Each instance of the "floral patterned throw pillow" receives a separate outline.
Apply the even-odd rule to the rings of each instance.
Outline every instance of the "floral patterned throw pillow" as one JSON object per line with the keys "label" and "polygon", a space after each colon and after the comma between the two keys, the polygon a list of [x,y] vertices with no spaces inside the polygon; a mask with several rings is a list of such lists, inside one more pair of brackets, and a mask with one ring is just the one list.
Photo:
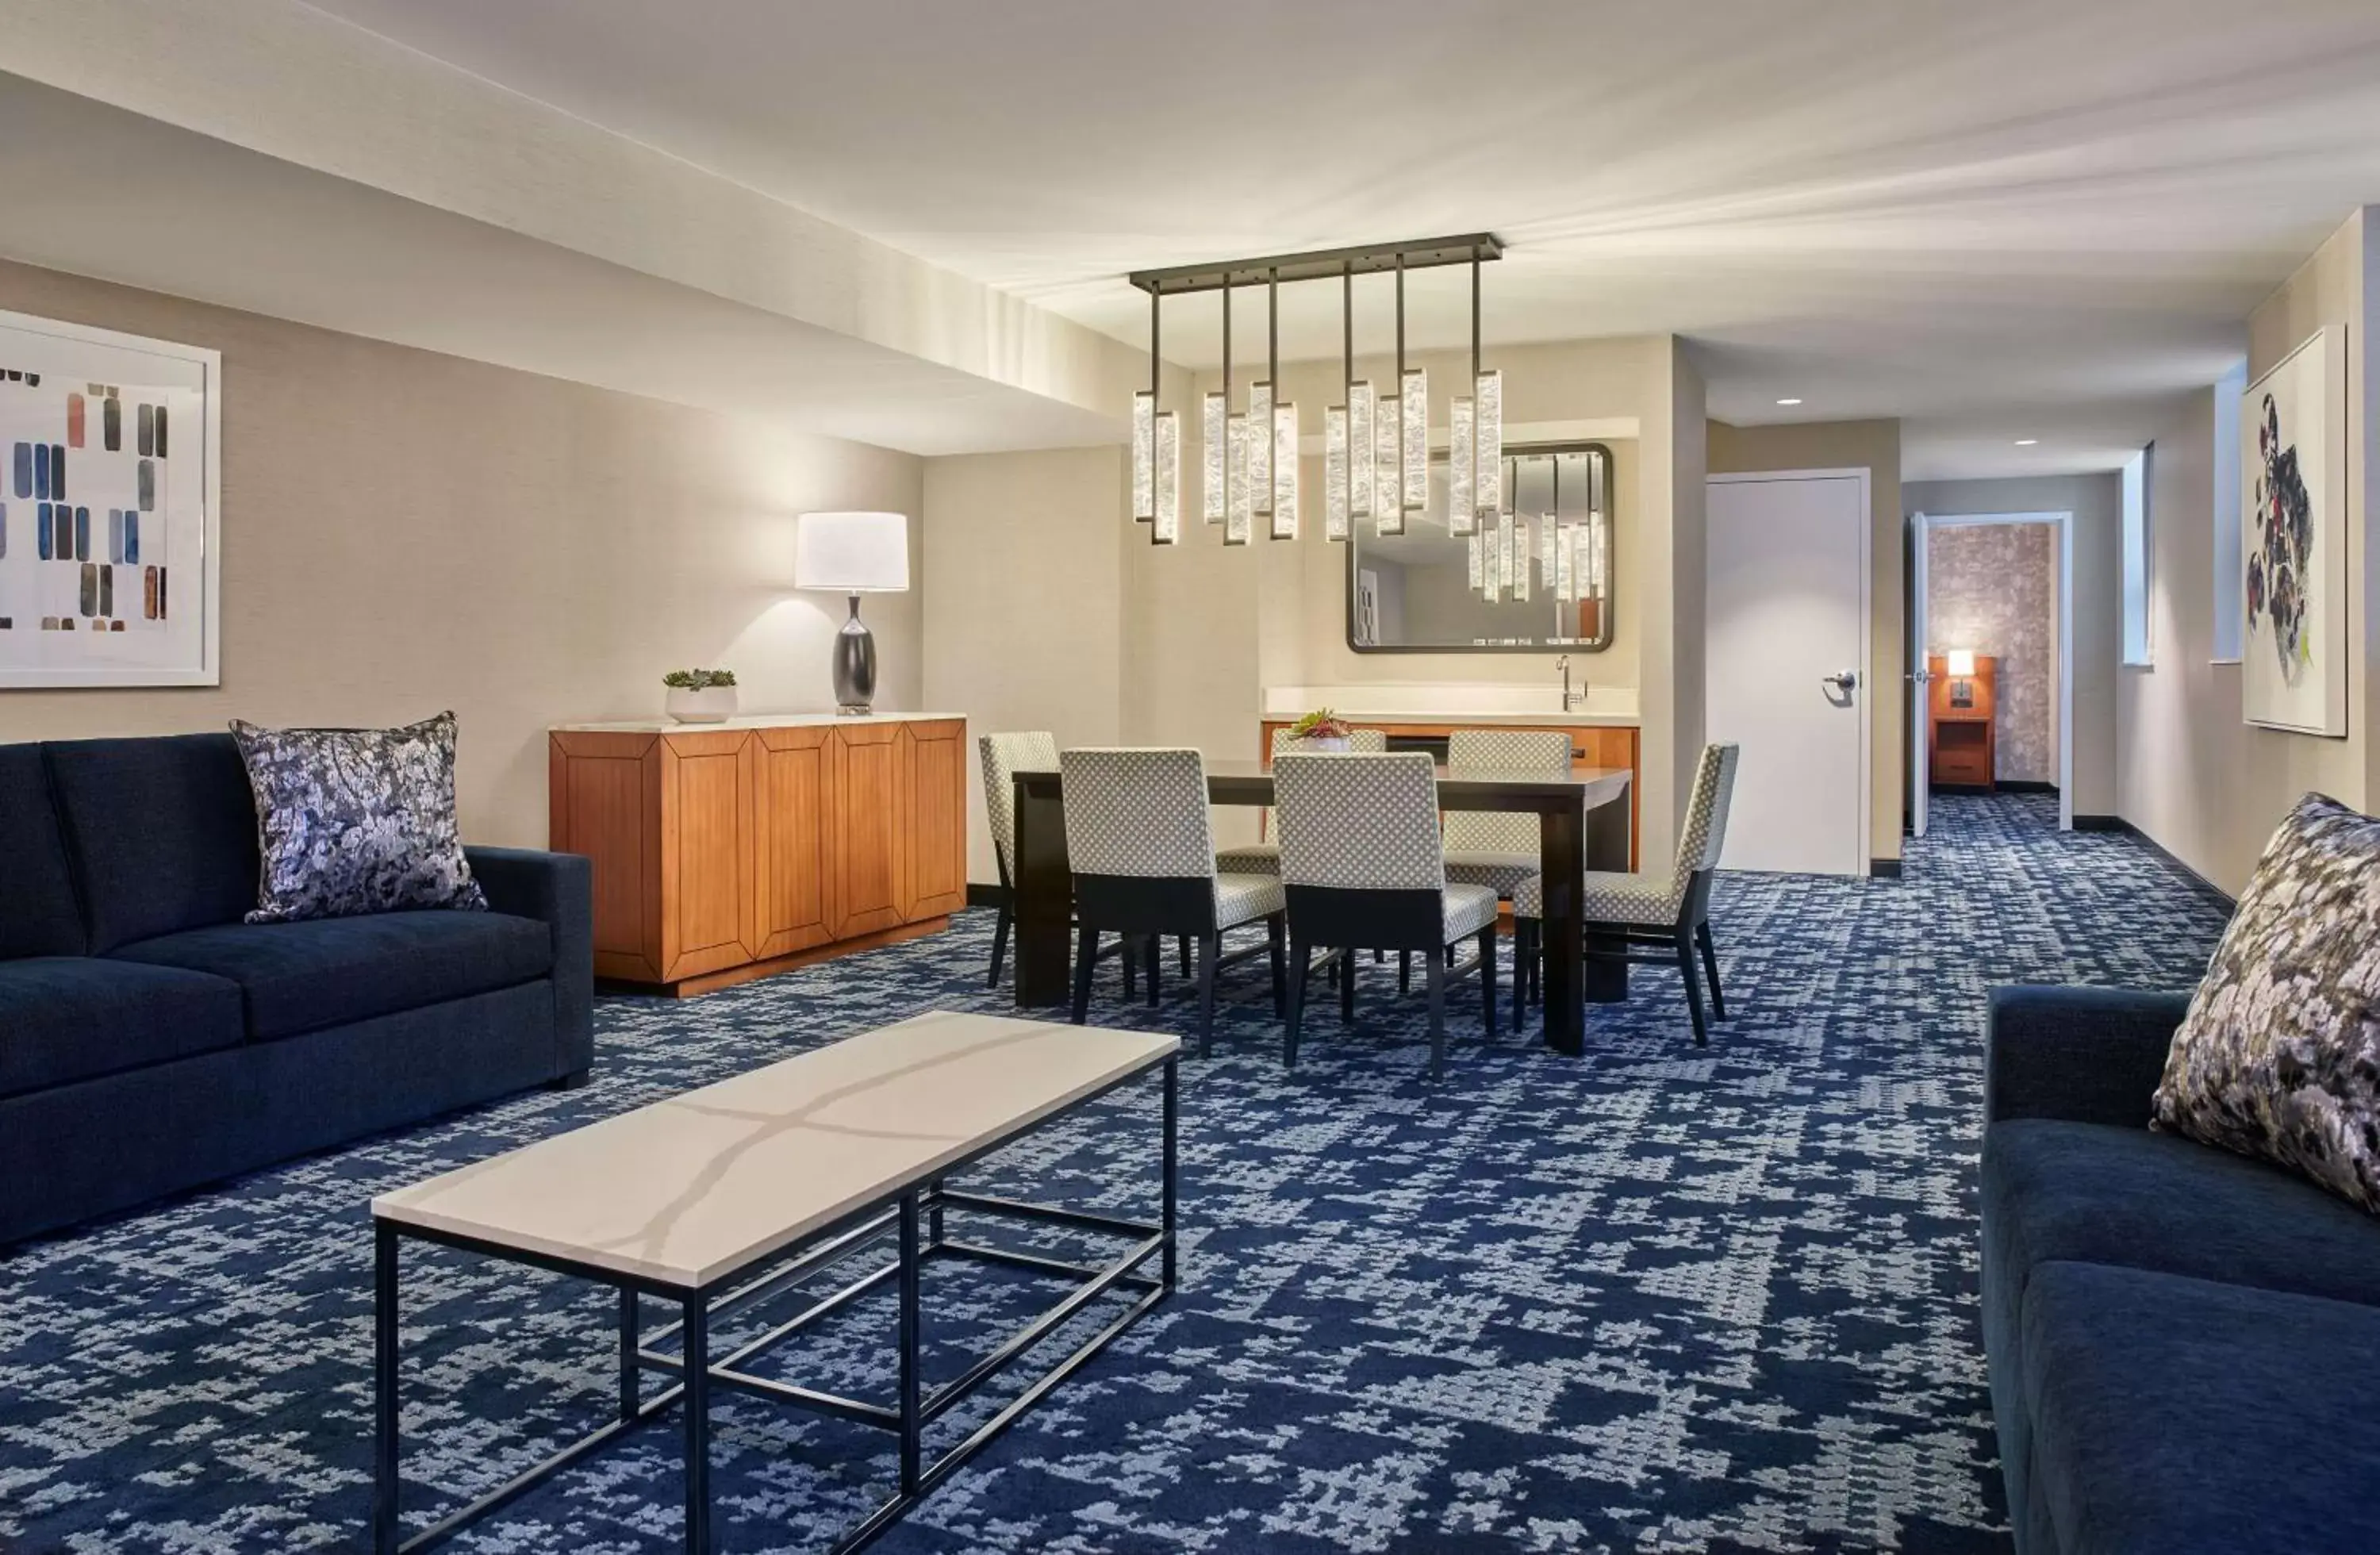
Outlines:
{"label": "floral patterned throw pillow", "polygon": [[2300,801],[2271,839],[2171,1046],[2154,1103],[2153,1127],[2280,1164],[2374,1213],[2380,1213],[2380,823],[2325,796],[2310,794]]}
{"label": "floral patterned throw pillow", "polygon": [[455,789],[455,719],[449,711],[415,725],[387,730],[271,730],[235,720],[231,727],[247,766],[258,814],[261,859],[258,905],[246,921],[266,923],[425,908],[484,910],[487,905],[459,844]]}

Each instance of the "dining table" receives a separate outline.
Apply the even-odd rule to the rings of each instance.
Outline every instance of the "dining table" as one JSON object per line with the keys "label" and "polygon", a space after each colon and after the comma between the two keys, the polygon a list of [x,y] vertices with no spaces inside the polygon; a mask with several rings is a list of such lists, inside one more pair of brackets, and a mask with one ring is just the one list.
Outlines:
{"label": "dining table", "polygon": [[[1439,809],[1530,814],[1537,817],[1543,881],[1544,1042],[1560,1052],[1584,1052],[1586,1003],[1625,1000],[1628,965],[1618,957],[1588,959],[1581,898],[1585,870],[1627,873],[1631,865],[1630,770],[1574,766],[1567,772],[1439,766],[1436,774]],[[1052,768],[1014,772],[1016,974],[1014,1001],[1022,1008],[1064,1005],[1071,997],[1069,965],[1073,915],[1073,878],[1068,861],[1062,774]],[[1261,760],[1217,759],[1204,763],[1209,801],[1220,806],[1269,807],[1274,804],[1274,775]]]}

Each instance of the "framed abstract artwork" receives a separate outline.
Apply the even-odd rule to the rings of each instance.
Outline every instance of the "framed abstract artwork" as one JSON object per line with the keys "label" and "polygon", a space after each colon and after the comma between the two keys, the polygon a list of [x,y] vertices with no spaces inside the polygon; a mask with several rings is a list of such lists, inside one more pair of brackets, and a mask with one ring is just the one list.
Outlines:
{"label": "framed abstract artwork", "polygon": [[212,686],[220,682],[220,356],[217,351],[0,311],[0,688]]}
{"label": "framed abstract artwork", "polygon": [[2243,715],[2248,723],[2303,734],[2342,738],[2348,734],[2346,456],[2347,345],[2345,325],[2325,325],[2246,390],[2241,406],[2242,571],[2244,637],[2242,666]]}

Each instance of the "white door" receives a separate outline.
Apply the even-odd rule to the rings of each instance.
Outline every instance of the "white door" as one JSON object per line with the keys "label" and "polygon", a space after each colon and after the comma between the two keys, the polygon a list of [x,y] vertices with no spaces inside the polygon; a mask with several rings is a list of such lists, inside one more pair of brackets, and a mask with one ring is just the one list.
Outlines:
{"label": "white door", "polygon": [[1725,869],[1864,876],[1867,869],[1867,553],[1868,498],[1864,472],[1714,478],[1708,487],[1706,720],[1709,739],[1742,747],[1722,859]]}
{"label": "white door", "polygon": [[1912,835],[1923,838],[1927,832],[1930,780],[1930,687],[1927,568],[1930,528],[1925,514],[1914,515],[1909,538],[1912,586],[1905,661],[1909,667],[1911,748],[1907,766],[1911,828]]}

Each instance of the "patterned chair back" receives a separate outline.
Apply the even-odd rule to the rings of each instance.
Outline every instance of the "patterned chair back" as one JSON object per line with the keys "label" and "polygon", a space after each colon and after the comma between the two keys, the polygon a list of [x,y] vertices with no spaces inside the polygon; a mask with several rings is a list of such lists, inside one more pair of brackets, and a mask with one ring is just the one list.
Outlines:
{"label": "patterned chair back", "polygon": [[1216,872],[1207,786],[1200,753],[1195,748],[1072,748],[1060,753],[1070,868],[1075,874],[1146,879],[1212,879]]}
{"label": "patterned chair back", "polygon": [[1050,771],[1059,768],[1059,755],[1053,735],[1047,732],[984,734],[979,739],[979,754],[990,829],[1003,883],[1016,880],[1014,774],[1020,771]]}
{"label": "patterned chair back", "polygon": [[1706,746],[1700,756],[1681,835],[1673,890],[1682,893],[1688,880],[1696,873],[1716,869],[1723,845],[1725,827],[1741,747],[1730,743]]}
{"label": "patterned chair back", "polygon": [[1444,858],[1439,826],[1434,763],[1426,752],[1371,755],[1285,755],[1274,767],[1283,885],[1361,890],[1443,892],[1445,884]]}
{"label": "patterned chair back", "polygon": [[[1352,729],[1348,752],[1305,751],[1308,741],[1293,736],[1289,727],[1285,725],[1272,730],[1269,742],[1269,758],[1277,759],[1285,753],[1330,754],[1384,754],[1387,750],[1387,736],[1384,731],[1373,729]],[[1260,812],[1260,832],[1267,836],[1273,836],[1276,823],[1273,809],[1267,808]]]}
{"label": "patterned chair back", "polygon": [[[1448,767],[1549,772],[1567,776],[1572,767],[1572,740],[1566,732],[1510,729],[1458,729],[1450,735]],[[1539,818],[1531,814],[1455,811],[1445,815],[1444,845],[1451,851],[1536,855],[1540,847]]]}

